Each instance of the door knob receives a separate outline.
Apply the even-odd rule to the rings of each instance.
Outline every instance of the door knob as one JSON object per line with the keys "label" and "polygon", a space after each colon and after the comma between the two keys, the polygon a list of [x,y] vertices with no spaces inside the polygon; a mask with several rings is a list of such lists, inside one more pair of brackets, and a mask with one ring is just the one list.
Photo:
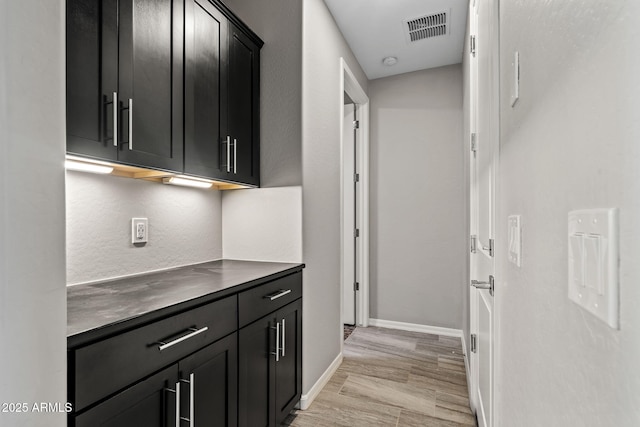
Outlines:
{"label": "door knob", "polygon": [[478,289],[487,289],[490,291],[490,295],[493,296],[494,294],[494,277],[495,276],[491,275],[489,277],[489,281],[485,281],[471,280],[471,286],[473,286],[477,288]]}

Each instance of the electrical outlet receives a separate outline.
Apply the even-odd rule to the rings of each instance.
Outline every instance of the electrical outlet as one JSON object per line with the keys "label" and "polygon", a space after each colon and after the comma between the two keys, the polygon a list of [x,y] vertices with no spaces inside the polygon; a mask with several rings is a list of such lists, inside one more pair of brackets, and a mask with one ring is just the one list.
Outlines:
{"label": "electrical outlet", "polygon": [[148,218],[132,218],[132,228],[131,232],[132,238],[132,243],[135,244],[148,243]]}

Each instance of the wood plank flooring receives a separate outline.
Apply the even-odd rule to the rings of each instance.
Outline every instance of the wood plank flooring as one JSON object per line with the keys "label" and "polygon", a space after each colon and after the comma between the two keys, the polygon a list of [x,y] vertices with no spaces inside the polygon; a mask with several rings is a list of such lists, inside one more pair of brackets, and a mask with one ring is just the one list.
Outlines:
{"label": "wood plank flooring", "polygon": [[294,427],[354,426],[371,427],[413,427],[426,426],[441,427],[476,426],[476,420],[469,407],[466,375],[460,339],[429,334],[370,327],[366,328],[356,328],[345,342],[343,363],[308,409],[292,413],[284,424]]}

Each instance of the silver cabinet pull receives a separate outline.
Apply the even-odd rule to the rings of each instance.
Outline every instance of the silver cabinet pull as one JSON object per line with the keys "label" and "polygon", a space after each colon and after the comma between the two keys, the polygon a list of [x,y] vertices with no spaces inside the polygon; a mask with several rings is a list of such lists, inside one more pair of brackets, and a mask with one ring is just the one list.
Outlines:
{"label": "silver cabinet pull", "polygon": [[276,347],[275,352],[270,353],[274,355],[275,355],[275,361],[279,363],[280,351],[279,345],[280,341],[280,324],[278,321],[275,328],[271,326],[271,329],[275,329],[276,331]]}
{"label": "silver cabinet pull", "polygon": [[176,410],[175,427],[180,427],[180,419],[181,421],[180,412],[180,382],[177,382],[175,388],[176,389],[165,388],[165,391],[172,392],[170,393],[175,393],[176,397],[175,404],[176,402]]}
{"label": "silver cabinet pull", "polygon": [[231,146],[230,137],[228,134],[226,142],[227,147],[226,166],[226,168],[228,173],[231,171],[230,166],[230,154]]}
{"label": "silver cabinet pull", "polygon": [[117,92],[113,92],[113,100],[112,104],[113,114],[113,142],[115,147],[118,147],[118,111],[119,113],[118,104],[118,97]]}
{"label": "silver cabinet pull", "polygon": [[291,293],[291,289],[285,290],[281,290],[283,289],[279,290],[276,293],[264,296],[263,298],[265,299],[269,299],[271,301],[275,300],[284,296],[290,293]]}
{"label": "silver cabinet pull", "polygon": [[285,327],[285,320],[283,317],[282,322],[282,336],[281,353],[282,357],[285,357],[285,334],[286,336]]}
{"label": "silver cabinet pull", "polygon": [[490,295],[493,296],[494,294],[494,284],[495,280],[493,275],[489,275],[489,281],[485,281],[471,280],[471,286],[475,287],[478,289],[483,289],[488,290],[490,291]]}
{"label": "silver cabinet pull", "polygon": [[237,141],[234,137],[234,160],[233,173],[236,174],[237,174]]}
{"label": "silver cabinet pull", "polygon": [[133,150],[133,100],[129,98],[128,103],[129,127],[129,136],[128,134],[129,140],[128,142],[129,150]]}
{"label": "silver cabinet pull", "polygon": [[157,348],[161,351],[173,346],[181,342],[191,338],[195,336],[208,330],[206,326],[200,329],[192,328],[187,329],[192,332],[188,334],[167,343],[160,341],[156,343],[160,346]]}
{"label": "silver cabinet pull", "polygon": [[180,420],[188,422],[190,427],[194,427],[194,373],[191,373],[189,380],[182,379],[179,381],[189,384],[190,388],[189,407],[189,418],[184,417],[180,417]]}

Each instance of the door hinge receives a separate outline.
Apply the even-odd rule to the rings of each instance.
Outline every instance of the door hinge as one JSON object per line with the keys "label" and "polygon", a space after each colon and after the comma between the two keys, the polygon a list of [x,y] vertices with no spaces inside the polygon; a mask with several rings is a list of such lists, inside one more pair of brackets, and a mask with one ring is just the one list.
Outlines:
{"label": "door hinge", "polygon": [[360,175],[357,173],[355,173],[354,176],[354,182],[357,183],[360,181]]}
{"label": "door hinge", "polygon": [[477,253],[477,236],[475,235],[471,235],[470,238],[470,252],[473,253]]}
{"label": "door hinge", "polygon": [[354,232],[354,237],[357,238],[359,237],[359,229],[355,229]]}
{"label": "door hinge", "polygon": [[472,134],[471,132],[471,151],[474,153],[478,152],[477,151],[477,135],[474,131]]}
{"label": "door hinge", "polygon": [[355,282],[354,285],[354,291],[358,291],[360,290],[359,287],[359,282]]}
{"label": "door hinge", "polygon": [[494,239],[490,239],[489,242],[489,254],[492,258],[494,255]]}
{"label": "door hinge", "polygon": [[476,53],[476,37],[475,35],[471,35],[470,38],[470,51],[471,55],[475,57]]}
{"label": "door hinge", "polygon": [[477,335],[475,334],[471,334],[470,337],[471,352],[476,353],[477,351]]}
{"label": "door hinge", "polygon": [[359,129],[359,120],[355,120],[354,122],[353,120],[353,125],[354,129]]}

